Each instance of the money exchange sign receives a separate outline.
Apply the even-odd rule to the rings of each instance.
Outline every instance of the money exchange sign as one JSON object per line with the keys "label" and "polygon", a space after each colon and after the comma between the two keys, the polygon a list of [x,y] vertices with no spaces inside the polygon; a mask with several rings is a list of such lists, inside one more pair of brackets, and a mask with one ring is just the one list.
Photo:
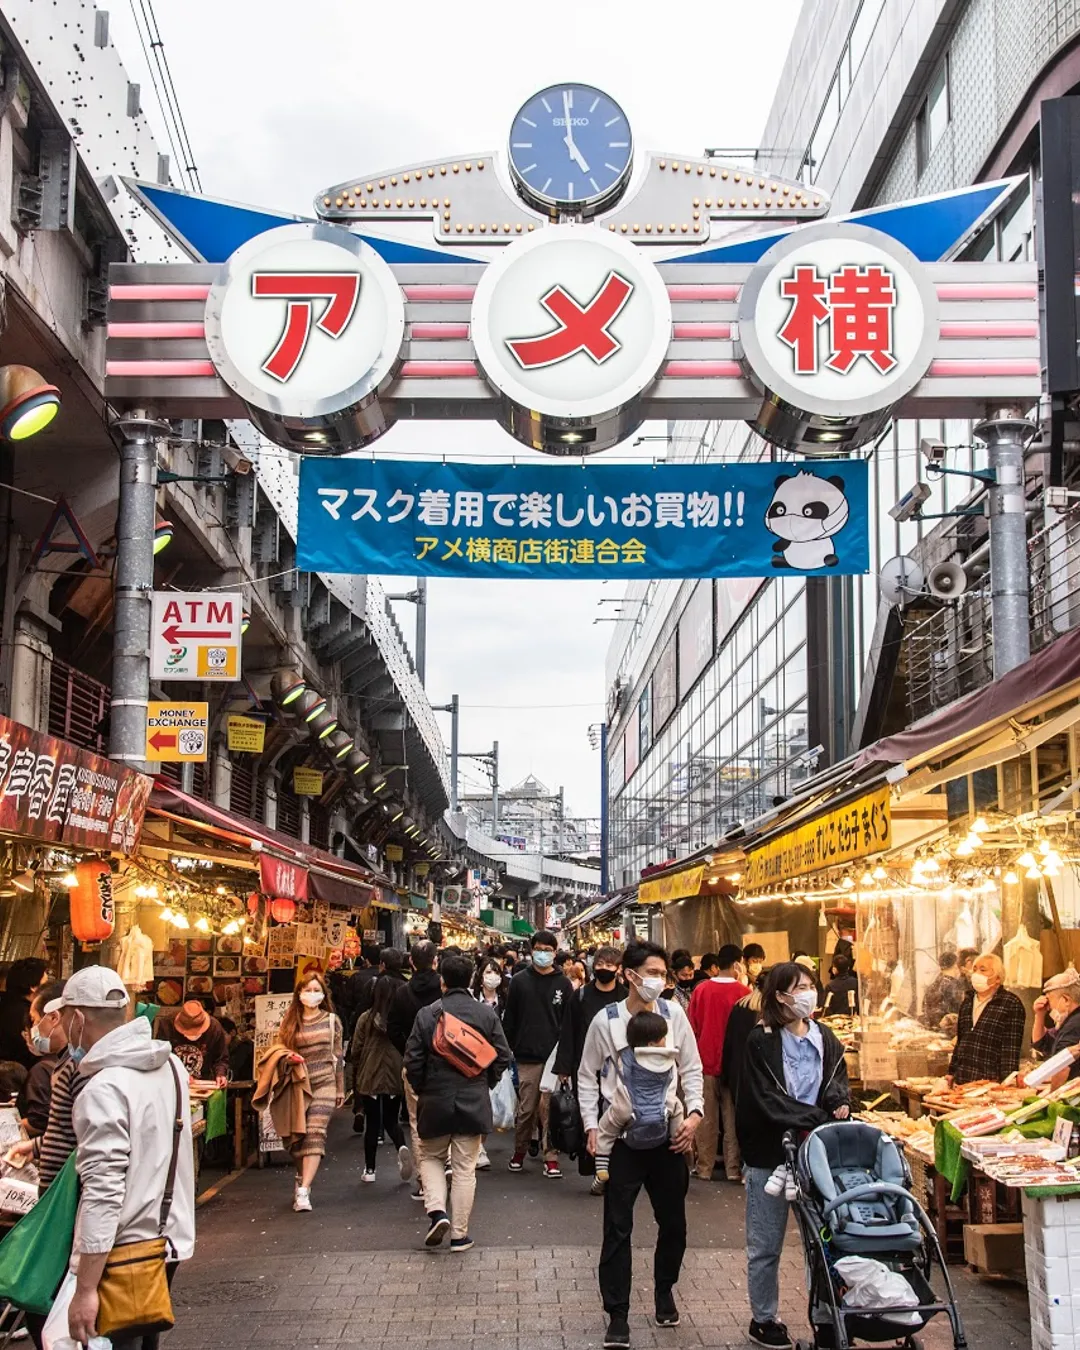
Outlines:
{"label": "money exchange sign", "polygon": [[301,463],[297,564],[306,570],[334,573],[540,578],[759,577],[793,572],[808,575],[860,574],[868,570],[867,467],[864,461],[815,461],[809,470],[803,463],[740,463],[652,466],[455,464],[306,457]]}

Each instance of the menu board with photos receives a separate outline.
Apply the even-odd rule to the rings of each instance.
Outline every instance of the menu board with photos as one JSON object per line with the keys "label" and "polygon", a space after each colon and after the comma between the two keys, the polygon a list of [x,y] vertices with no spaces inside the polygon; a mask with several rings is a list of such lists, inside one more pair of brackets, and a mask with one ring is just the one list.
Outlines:
{"label": "menu board with photos", "polygon": [[267,958],[270,969],[291,969],[295,963],[297,926],[288,924],[273,927],[268,934]]}

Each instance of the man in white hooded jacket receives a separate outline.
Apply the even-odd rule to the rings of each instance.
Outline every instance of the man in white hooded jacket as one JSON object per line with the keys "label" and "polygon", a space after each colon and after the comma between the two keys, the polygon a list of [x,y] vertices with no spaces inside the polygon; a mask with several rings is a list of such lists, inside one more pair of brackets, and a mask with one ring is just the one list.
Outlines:
{"label": "man in white hooded jacket", "polygon": [[578,1098],[589,1152],[596,1156],[599,1117],[614,1095],[622,1051],[627,1048],[627,1023],[637,1011],[659,1011],[669,1025],[665,1044],[672,1050],[686,1115],[670,1143],[653,1148],[630,1148],[622,1138],[612,1147],[608,1182],[604,1194],[604,1234],[598,1274],[602,1300],[610,1323],[602,1344],[610,1350],[622,1350],[630,1344],[628,1317],[631,1286],[633,1210],[643,1185],[649,1197],[658,1227],[654,1267],[656,1325],[675,1328],[680,1321],[672,1290],[679,1277],[686,1244],[685,1198],[689,1182],[687,1162],[704,1109],[702,1065],[695,1038],[687,1016],[677,1001],[659,999],[666,985],[667,957],[663,948],[644,941],[627,948],[622,962],[630,993],[624,1002],[610,1004],[595,1016],[587,1032],[578,1077]]}
{"label": "man in white hooded jacket", "polygon": [[[128,1022],[128,993],[114,970],[94,965],[74,973],[56,1004],[78,1072],[88,1079],[76,1103],[72,1118],[77,1139],[76,1164],[81,1186],[73,1250],[77,1282],[69,1313],[69,1334],[78,1345],[85,1345],[97,1333],[98,1289],[108,1255],[115,1246],[158,1238],[163,1197],[174,1143],[177,1081],[180,1085],[182,1130],[179,1141],[173,1197],[164,1232],[169,1262],[189,1259],[194,1249],[194,1170],[187,1073],[166,1042],[155,1041],[145,1017]],[[114,1338],[112,1350],[155,1350],[157,1337]]]}

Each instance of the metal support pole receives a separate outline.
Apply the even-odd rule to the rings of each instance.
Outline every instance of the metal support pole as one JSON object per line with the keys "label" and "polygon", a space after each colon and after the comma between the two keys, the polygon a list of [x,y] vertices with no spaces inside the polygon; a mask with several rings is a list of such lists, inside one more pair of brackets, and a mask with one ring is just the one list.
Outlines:
{"label": "metal support pole", "polygon": [[453,694],[451,700],[451,741],[450,754],[451,764],[450,768],[451,788],[451,811],[457,813],[459,808],[459,694]]}
{"label": "metal support pole", "polygon": [[601,786],[600,852],[601,856],[601,893],[606,896],[609,892],[608,814],[608,724],[604,721],[600,726]]}
{"label": "metal support pole", "polygon": [[146,771],[145,750],[146,710],[149,694],[151,608],[153,586],[156,509],[156,438],[167,433],[168,428],[138,410],[113,423],[122,436],[116,554],[112,686],[109,744],[109,757]]}
{"label": "metal support pole", "polygon": [[996,475],[988,490],[992,630],[995,679],[1027,661],[1030,654],[1029,578],[1024,500],[1024,450],[1038,429],[1014,408],[1004,408],[975,427],[975,434],[987,444],[989,464]]}
{"label": "metal support pole", "polygon": [[499,744],[497,740],[493,742],[492,757],[492,834],[498,828],[499,818]]}
{"label": "metal support pole", "polygon": [[418,677],[422,687],[426,682],[427,612],[428,577],[417,577],[416,582],[416,595],[415,664]]}

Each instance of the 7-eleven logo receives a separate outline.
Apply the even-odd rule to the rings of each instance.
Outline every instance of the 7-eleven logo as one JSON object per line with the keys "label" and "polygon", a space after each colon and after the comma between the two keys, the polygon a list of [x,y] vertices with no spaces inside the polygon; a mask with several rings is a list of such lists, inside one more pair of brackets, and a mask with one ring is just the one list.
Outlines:
{"label": "7-eleven logo", "polygon": [[[296,372],[307,348],[313,326],[336,340],[346,331],[355,311],[360,291],[360,275],[356,273],[298,273],[254,272],[251,278],[251,291],[254,298],[288,299],[284,328],[275,346],[262,365],[263,371],[284,385]],[[327,301],[318,318],[314,318],[315,301]]]}

